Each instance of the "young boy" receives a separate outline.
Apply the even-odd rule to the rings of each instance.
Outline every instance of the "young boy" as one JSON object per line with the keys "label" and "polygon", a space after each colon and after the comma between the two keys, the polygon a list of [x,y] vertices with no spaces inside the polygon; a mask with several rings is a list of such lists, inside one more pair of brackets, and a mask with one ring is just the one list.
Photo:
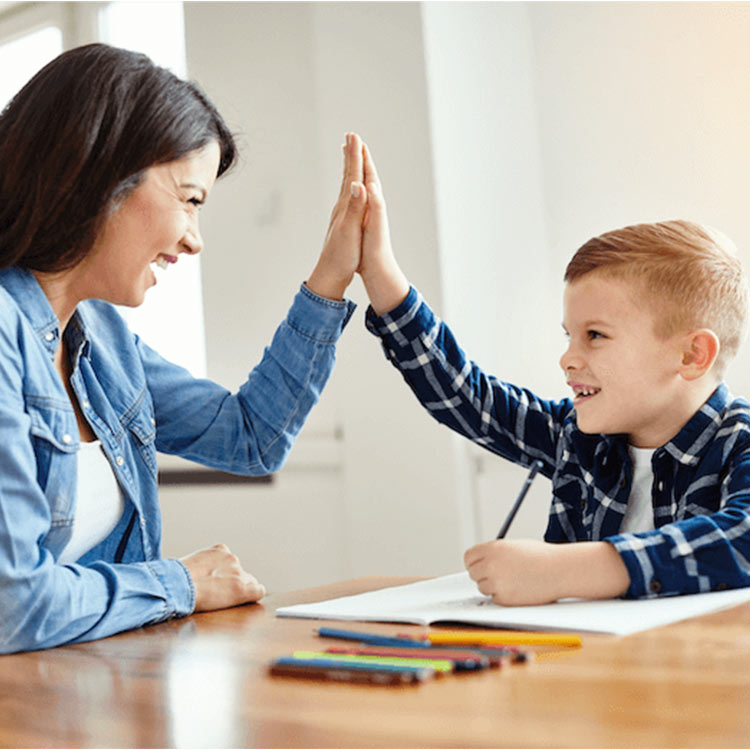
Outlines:
{"label": "young boy", "polygon": [[401,272],[391,250],[385,205],[372,158],[364,147],[365,184],[368,201],[360,269],[371,303],[366,322],[369,330],[381,338],[386,356],[399,370],[425,408],[436,419],[489,450],[524,466],[541,459],[544,474],[552,480],[553,497],[545,540],[497,540],[475,546],[465,553],[465,566],[481,592],[506,605],[539,604],[565,597],[651,597],[750,586],[750,403],[731,397],[721,378],[745,335],[748,315],[748,283],[730,240],[703,227],[683,220],[633,226],[595,237],[580,248],[566,268],[563,325],[570,342],[559,362],[574,397],[555,403],[484,374],[460,349],[447,326],[438,319]]}

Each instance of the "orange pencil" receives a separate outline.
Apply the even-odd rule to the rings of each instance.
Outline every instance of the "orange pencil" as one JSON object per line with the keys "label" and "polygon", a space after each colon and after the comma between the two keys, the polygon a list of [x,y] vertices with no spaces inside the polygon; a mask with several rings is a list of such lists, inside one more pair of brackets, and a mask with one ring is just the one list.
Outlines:
{"label": "orange pencil", "polygon": [[487,645],[551,645],[571,647],[579,647],[583,644],[580,635],[569,633],[548,633],[516,631],[511,632],[494,630],[442,630],[429,633],[423,636],[410,636],[416,639],[429,641],[433,645],[447,646],[454,645],[480,646]]}

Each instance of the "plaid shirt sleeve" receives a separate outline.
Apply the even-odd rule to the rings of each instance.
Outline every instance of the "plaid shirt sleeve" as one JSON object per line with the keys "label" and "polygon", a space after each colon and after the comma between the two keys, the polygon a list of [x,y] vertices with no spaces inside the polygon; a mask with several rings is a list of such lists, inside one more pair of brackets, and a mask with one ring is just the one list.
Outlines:
{"label": "plaid shirt sleeve", "polygon": [[485,448],[519,464],[527,466],[537,459],[543,462],[546,476],[551,476],[555,470],[557,449],[563,420],[572,408],[572,404],[565,401],[558,403],[541,400],[529,391],[501,382],[485,373],[463,353],[449,329],[432,311],[417,290],[412,287],[404,302],[389,313],[378,317],[370,306],[366,315],[366,327],[375,335],[380,337],[386,358],[398,369],[420,402],[435,419]]}
{"label": "plaid shirt sleeve", "polygon": [[[750,445],[750,430],[747,424],[737,423],[717,432],[717,464],[721,453],[725,456],[713,473],[698,472],[679,499],[691,515],[664,525],[652,531],[635,534],[626,533],[605,539],[616,548],[627,568],[631,581],[626,598],[643,598],[677,594],[697,593],[750,586]],[[713,495],[719,494],[717,511],[698,499],[710,482],[714,488]],[[710,452],[704,461],[712,464]]]}

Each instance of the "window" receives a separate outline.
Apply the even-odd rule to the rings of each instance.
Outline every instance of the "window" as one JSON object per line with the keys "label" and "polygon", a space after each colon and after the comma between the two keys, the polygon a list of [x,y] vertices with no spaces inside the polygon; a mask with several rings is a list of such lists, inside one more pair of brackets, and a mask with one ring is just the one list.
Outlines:
{"label": "window", "polygon": [[48,26],[22,35],[4,43],[0,44],[0,68],[3,72],[0,78],[0,108],[3,108],[33,75],[48,62],[62,52],[63,48],[62,32],[58,27]]}

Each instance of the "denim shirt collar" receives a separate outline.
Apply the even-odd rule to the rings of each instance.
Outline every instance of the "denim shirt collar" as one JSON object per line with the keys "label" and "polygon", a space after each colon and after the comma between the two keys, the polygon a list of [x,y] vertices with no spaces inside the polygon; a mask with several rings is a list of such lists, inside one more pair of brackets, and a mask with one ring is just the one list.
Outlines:
{"label": "denim shirt collar", "polygon": [[[0,271],[0,284],[16,302],[36,332],[43,347],[52,355],[57,351],[60,338],[59,321],[47,297],[32,271],[15,266]],[[87,347],[89,338],[84,314],[77,308],[71,320],[75,324],[67,328],[68,344],[71,352],[77,351],[82,347]]]}

